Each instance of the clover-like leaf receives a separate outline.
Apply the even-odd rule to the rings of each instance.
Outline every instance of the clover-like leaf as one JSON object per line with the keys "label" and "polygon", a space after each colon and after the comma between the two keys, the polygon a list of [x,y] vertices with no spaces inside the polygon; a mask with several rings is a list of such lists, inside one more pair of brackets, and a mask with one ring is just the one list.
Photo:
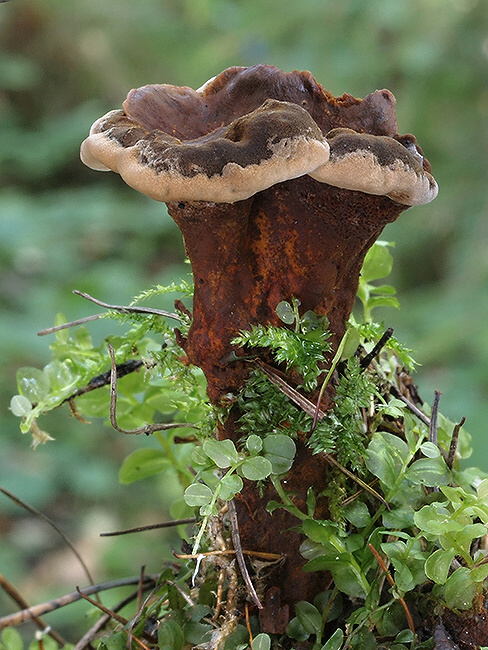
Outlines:
{"label": "clover-like leaf", "polygon": [[239,469],[239,472],[246,478],[253,481],[265,480],[273,471],[273,466],[269,459],[261,456],[255,456],[246,458]]}
{"label": "clover-like leaf", "polygon": [[264,455],[270,462],[272,466],[272,473],[277,475],[286,473],[291,468],[296,452],[296,446],[294,441],[289,436],[282,434],[270,434],[264,439],[263,444]]}
{"label": "clover-like leaf", "polygon": [[10,405],[10,409],[15,416],[19,417],[23,417],[28,415],[32,409],[32,405],[29,399],[23,395],[14,395],[11,399]]}
{"label": "clover-like leaf", "polygon": [[281,320],[286,324],[291,325],[295,322],[296,315],[291,304],[286,301],[281,301],[276,308],[276,313]]}
{"label": "clover-like leaf", "polygon": [[223,440],[221,441],[213,439],[207,439],[203,445],[203,450],[206,455],[213,460],[219,468],[226,468],[231,466],[238,462],[238,453],[233,442],[230,440]]}
{"label": "clover-like leaf", "polygon": [[199,483],[193,483],[185,490],[184,495],[185,502],[192,507],[200,506],[204,506],[210,504],[212,500],[213,496],[212,490],[207,486],[203,484]]}
{"label": "clover-like leaf", "polygon": [[384,432],[379,433],[375,433],[367,449],[366,461],[366,465],[368,469],[373,475],[378,477],[383,484],[388,488],[392,488],[396,483],[410,457],[410,452],[406,443],[397,436]]}
{"label": "clover-like leaf", "polygon": [[227,474],[220,480],[220,486],[219,497],[224,500],[227,501],[231,500],[237,493],[241,491],[243,486],[243,482],[239,475],[233,474]]}

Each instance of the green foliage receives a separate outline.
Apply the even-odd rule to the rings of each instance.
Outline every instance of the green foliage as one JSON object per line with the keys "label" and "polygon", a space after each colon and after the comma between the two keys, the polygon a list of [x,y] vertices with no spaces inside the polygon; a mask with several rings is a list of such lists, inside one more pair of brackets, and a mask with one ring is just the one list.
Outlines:
{"label": "green foliage", "polygon": [[377,307],[399,307],[399,303],[395,296],[396,292],[395,288],[389,285],[375,285],[371,283],[389,276],[393,267],[393,257],[387,248],[393,245],[387,242],[379,241],[366,254],[361,272],[357,296],[363,305],[364,315],[364,322],[369,324],[372,320],[372,310]]}
{"label": "green foliage", "polygon": [[[45,650],[59,650],[61,646],[55,641],[51,637],[46,634],[36,635],[36,639],[26,646],[25,646],[21,635],[15,628],[10,627],[3,630],[0,635],[0,650],[25,650],[39,650],[42,648]],[[68,643],[62,646],[66,650],[72,650],[75,645]]]}
{"label": "green foliage", "polygon": [[[235,338],[234,345],[268,349],[278,361],[303,376],[302,390],[315,388],[324,371],[328,382],[334,368],[337,372],[335,409],[316,422],[259,370],[254,370],[235,401],[241,414],[239,423],[243,436],[238,447],[230,440],[216,440],[211,434],[221,414],[209,406],[201,371],[184,363],[172,329],[163,317],[149,314],[109,314],[131,325],[126,335],[110,338],[120,365],[142,360],[143,372],[130,373],[118,382],[120,420],[135,428],[159,418],[168,423],[187,425],[178,430],[194,436],[187,444],[175,444],[173,429],[154,433],[160,448],[137,449],[126,458],[118,476],[124,484],[175,471],[184,490],[181,512],[196,512],[199,522],[192,553],[207,545],[207,530],[226,502],[231,500],[243,489],[243,481],[272,482],[280,500],[267,503],[269,512],[283,507],[296,516],[305,539],[300,550],[307,561],[304,571],[330,571],[335,590],[319,594],[313,603],[300,602],[286,632],[290,638],[301,642],[312,638],[316,646],[340,649],[345,642],[351,648],[373,647],[377,635],[391,639],[390,648],[413,647],[400,602],[405,596],[414,596],[431,581],[431,597],[440,605],[457,611],[470,608],[488,576],[487,556],[478,543],[488,530],[488,478],[446,467],[453,425],[439,415],[438,444],[428,441],[428,427],[414,418],[404,402],[391,396],[390,387],[398,382],[400,363],[415,366],[408,352],[392,336],[370,368],[363,368],[355,349],[370,351],[381,329],[372,322],[353,323],[329,369],[323,356],[330,350],[326,320],[309,313],[299,316],[299,302],[278,304],[279,316],[289,328],[257,326]],[[86,392],[84,387],[107,381],[108,356],[104,345],[95,348],[85,327],[70,336],[66,330],[58,331],[52,347],[52,359],[43,370],[24,368],[19,371],[19,394],[12,399],[11,410],[22,419],[21,430],[31,429],[36,443],[42,438],[36,419],[76,395],[76,408],[85,415],[106,415],[109,403],[108,387]],[[376,486],[358,494],[356,483],[343,479],[327,492],[332,519],[315,519],[316,494],[310,486],[306,512],[297,508],[281,483],[294,463],[296,447],[293,437],[312,431],[308,444],[315,453],[333,453],[339,463],[361,473],[362,479]],[[149,611],[158,612],[167,598],[159,634],[163,646],[180,650],[187,643],[202,643],[212,630],[203,620],[209,601],[190,606],[181,593],[187,589],[189,565],[181,569],[178,589],[172,593],[173,578],[161,585],[161,596]],[[378,243],[367,261],[362,291],[365,319],[377,305],[365,283],[384,275],[392,263],[386,245]],[[386,595],[372,547],[386,557],[395,584]],[[257,633],[251,646],[263,650],[270,648],[271,636]],[[140,295],[134,302],[175,290],[174,283],[169,288],[159,287]],[[99,647],[115,648],[125,640],[118,632]],[[461,430],[459,451],[469,454],[469,438]],[[346,614],[344,603],[347,598],[358,604]],[[402,431],[402,436],[387,431],[391,423]],[[330,628],[339,620],[344,628]],[[181,287],[189,295],[188,284]]]}
{"label": "green foliage", "polygon": [[340,463],[348,466],[352,465],[356,470],[361,467],[364,454],[364,445],[367,439],[363,414],[363,409],[369,409],[372,399],[378,395],[377,389],[369,375],[362,370],[356,357],[351,357],[345,365],[343,373],[340,377],[336,390],[336,409],[317,424],[309,441],[311,448],[317,453],[324,451],[328,453],[335,452]]}
{"label": "green foliage", "polygon": [[316,316],[313,312],[307,311],[301,318],[298,313],[299,302],[295,299],[292,304],[285,301],[279,303],[276,310],[278,315],[285,323],[290,325],[295,324],[294,331],[281,327],[258,325],[252,326],[251,331],[242,331],[231,343],[250,348],[264,348],[269,349],[278,363],[284,363],[288,371],[292,369],[301,374],[304,388],[307,392],[316,388],[318,377],[324,370],[320,365],[324,360],[324,354],[330,351],[328,324],[327,318]]}

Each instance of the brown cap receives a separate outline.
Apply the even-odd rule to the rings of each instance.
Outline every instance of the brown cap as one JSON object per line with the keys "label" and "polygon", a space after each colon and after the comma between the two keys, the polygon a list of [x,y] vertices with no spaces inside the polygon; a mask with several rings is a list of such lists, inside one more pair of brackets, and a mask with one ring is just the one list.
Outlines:
{"label": "brown cap", "polygon": [[81,158],[86,165],[96,170],[117,171],[130,186],[159,201],[204,201],[218,203],[230,203],[246,199],[275,184],[308,174],[317,181],[344,189],[385,196],[403,205],[419,205],[433,200],[437,194],[437,184],[431,175],[428,161],[424,160],[413,136],[400,136],[397,132],[394,95],[386,89],[376,91],[361,100],[346,94],[336,98],[318,84],[309,72],[284,72],[272,66],[259,65],[248,68],[232,67],[211,79],[197,90],[165,84],[148,85],[130,91],[121,110],[112,111],[96,121],[81,148]]}
{"label": "brown cap", "polygon": [[360,133],[344,128],[338,128],[330,131],[326,136],[330,146],[330,157],[327,163],[310,174],[314,179],[340,188],[359,191],[369,194],[384,195],[399,203],[410,206],[429,203],[437,196],[438,188],[436,181],[423,166],[423,159],[412,136],[403,144],[390,137]]}
{"label": "brown cap", "polygon": [[245,199],[277,183],[304,175],[325,164],[329,157],[329,146],[320,129],[307,111],[296,104],[268,99],[257,109],[207,134],[191,140],[181,140],[158,129],[148,130],[126,115],[124,111],[111,111],[93,124],[89,137],[81,145],[81,160],[94,170],[112,170],[118,172],[128,185],[159,201],[186,201],[233,202]]}

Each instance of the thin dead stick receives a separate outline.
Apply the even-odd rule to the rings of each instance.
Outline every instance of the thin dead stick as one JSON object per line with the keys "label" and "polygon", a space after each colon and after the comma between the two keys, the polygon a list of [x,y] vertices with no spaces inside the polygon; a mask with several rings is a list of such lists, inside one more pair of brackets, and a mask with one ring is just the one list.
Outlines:
{"label": "thin dead stick", "polygon": [[248,572],[243,553],[240,538],[237,514],[235,507],[234,501],[230,500],[228,503],[228,509],[229,519],[231,526],[231,534],[238,565],[246,585],[253,601],[259,609],[264,609],[258,597]]}
{"label": "thin dead stick", "polygon": [[326,460],[335,466],[343,473],[359,485],[363,489],[367,491],[371,494],[377,499],[390,511],[390,507],[386,500],[375,490],[369,485],[338,462],[334,457],[329,454],[322,451],[320,455],[326,458]]}
{"label": "thin dead stick", "polygon": [[438,416],[439,404],[441,396],[441,392],[436,390],[434,393],[434,398],[432,407],[431,411],[431,415],[429,429],[429,441],[433,443],[437,446],[438,442]]}
{"label": "thin dead stick", "polygon": [[372,361],[379,353],[386,344],[393,334],[394,330],[390,326],[384,333],[378,341],[373,348],[360,362],[360,367],[364,370],[369,366]]}
{"label": "thin dead stick", "polygon": [[455,425],[451,439],[449,451],[448,453],[447,464],[450,470],[452,470],[454,463],[456,455],[457,448],[460,431],[466,420],[464,416],[459,423]]}
{"label": "thin dead stick", "polygon": [[[227,549],[225,550],[217,550],[205,552],[201,552],[196,554],[180,554],[173,552],[174,556],[179,559],[197,559],[201,557],[224,555],[233,555],[237,552],[233,549]],[[272,553],[253,551],[243,549],[242,554],[262,559],[273,561],[279,560],[283,558],[283,556],[278,554]]]}
{"label": "thin dead stick", "polygon": [[[14,586],[0,573],[0,585],[3,589],[12,599],[17,605],[23,609],[29,608],[28,604]],[[37,616],[32,618],[33,623],[43,632],[47,629],[47,633],[61,646],[65,646],[66,642],[63,637],[53,630],[39,617]]]}
{"label": "thin dead stick", "polygon": [[[111,619],[111,616],[104,614],[85,634],[76,644],[72,650],[84,650],[91,642],[95,637]],[[117,604],[117,605],[113,607],[112,611],[117,612],[122,609],[128,604],[137,598],[138,589]]]}
{"label": "thin dead stick", "polygon": [[141,526],[123,530],[103,533],[100,533],[100,537],[108,537],[122,535],[139,532],[150,530],[172,527],[185,524],[194,523],[197,519],[194,517],[189,518],[160,523]]}
{"label": "thin dead stick", "polygon": [[[380,567],[384,572],[387,579],[391,587],[395,588],[395,584],[394,580],[389,572],[383,559],[373,545],[369,542],[368,546],[378,563]],[[406,616],[409,628],[414,635],[416,635],[416,632],[412,616],[408,607],[404,599],[400,597],[398,600],[403,608]]]}
{"label": "thin dead stick", "polygon": [[143,434],[150,435],[157,431],[186,427],[197,428],[194,423],[156,423],[152,424],[148,423],[142,427],[131,430],[122,429],[118,424],[116,415],[117,395],[117,366],[115,360],[115,354],[112,346],[108,343],[108,347],[111,360],[110,383],[110,420],[113,428],[119,432],[128,435],[138,435]]}
{"label": "thin dead stick", "polygon": [[[129,620],[121,616],[115,611],[105,607],[85,594],[77,587],[77,591],[80,595],[83,598],[106,614],[106,615],[120,623],[125,626],[125,625],[129,624]],[[137,637],[133,636],[132,632],[127,630],[123,628],[123,630],[128,636],[130,642],[134,641],[141,647],[145,650],[150,650],[142,641],[140,641]]]}
{"label": "thin dead stick", "polygon": [[406,398],[400,393],[396,387],[392,386],[389,391],[398,399],[402,401],[413,414],[417,417],[425,424],[430,427],[430,419],[414,404]]}
{"label": "thin dead stick", "polygon": [[[91,378],[87,385],[78,389],[71,395],[64,400],[64,402],[73,400],[73,398],[77,397],[110,384],[111,376],[111,370]],[[137,371],[145,364],[140,360],[132,359],[117,365],[117,380],[127,375]]]}
{"label": "thin dead stick", "polygon": [[280,391],[284,394],[305,412],[309,415],[313,417],[316,413],[319,420],[323,419],[326,414],[320,409],[317,411],[316,405],[298,392],[279,376],[272,368],[262,361],[259,361],[255,363],[261,371],[266,375],[271,382],[278,387]]}
{"label": "thin dead stick", "polygon": [[91,585],[95,585],[94,580],[86,564],[74,545],[61,529],[46,515],[28,504],[3,487],[0,487],[0,491],[13,501],[17,505],[28,511],[36,517],[44,521],[55,530],[75,555],[83,569]]}
{"label": "thin dead stick", "polygon": [[91,598],[77,587],[76,586],[76,590],[80,597],[84,599],[96,607],[111,618],[115,620],[123,625],[127,625],[129,621],[114,611],[104,606],[100,603]]}
{"label": "thin dead stick", "polygon": [[110,310],[128,314],[134,313],[161,316],[177,320],[181,322],[182,320],[178,314],[162,310],[141,307],[129,306],[114,305],[106,303],[95,298],[84,292],[77,290],[73,290],[73,293],[82,297],[100,306]]}
{"label": "thin dead stick", "polygon": [[248,631],[249,637],[249,645],[252,649],[253,637],[250,621],[249,610],[248,603],[245,603],[245,615],[246,627]]}
{"label": "thin dead stick", "polygon": [[73,327],[89,322],[100,319],[106,315],[105,313],[101,313],[68,322],[42,330],[37,333],[38,336],[42,336]]}
{"label": "thin dead stick", "polygon": [[[141,598],[141,602],[135,615],[131,621],[129,626],[129,630],[131,630],[136,626],[140,619],[141,615],[151,599],[152,599],[160,588],[160,585],[155,586],[143,601]],[[141,590],[141,597],[143,592]],[[161,603],[162,598],[160,598]]]}
{"label": "thin dead stick", "polygon": [[[79,592],[75,591],[50,601],[28,608],[7,616],[0,618],[0,631],[10,626],[16,626],[31,620],[36,616],[41,616],[77,601],[81,599]],[[84,589],[85,595],[90,595],[114,588],[124,586],[138,584],[140,576],[132,576],[132,577],[112,581],[89,586]],[[160,573],[145,576],[145,582],[151,587],[158,581]]]}

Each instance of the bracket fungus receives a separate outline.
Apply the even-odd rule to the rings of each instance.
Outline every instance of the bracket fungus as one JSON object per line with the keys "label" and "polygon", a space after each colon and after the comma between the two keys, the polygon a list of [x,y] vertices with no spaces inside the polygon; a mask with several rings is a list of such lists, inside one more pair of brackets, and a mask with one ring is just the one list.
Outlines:
{"label": "bracket fungus", "polygon": [[[363,257],[385,227],[410,206],[427,203],[436,197],[437,185],[413,135],[398,135],[392,92],[378,89],[362,100],[347,94],[336,98],[315,81],[310,72],[284,72],[272,66],[260,65],[248,68],[234,67],[226,70],[197,90],[169,85],[150,85],[131,91],[120,110],[112,111],[95,122],[80,151],[83,162],[95,170],[116,170],[129,185],[164,203],[182,232],[193,272],[195,287],[192,323],[187,340],[181,341],[190,362],[201,367],[206,375],[209,399],[216,405],[242,388],[249,373],[249,364],[242,360],[228,362],[235,351],[230,343],[237,333],[255,324],[282,324],[275,311],[280,301],[298,299],[304,312],[310,310],[329,319],[333,356],[346,327],[355,299]],[[289,529],[297,522],[284,511],[268,514],[263,507],[272,493],[260,495],[248,485],[238,499],[239,522],[244,544],[253,544],[263,550],[281,550],[291,561],[281,566],[275,584],[281,587],[281,603],[294,603],[317,593],[316,575],[300,573],[299,535]],[[301,446],[287,481],[298,503],[305,501],[308,485],[321,486],[326,480],[326,463]],[[231,413],[218,435],[238,439],[237,414]],[[334,396],[324,396],[323,409],[329,406]]]}

